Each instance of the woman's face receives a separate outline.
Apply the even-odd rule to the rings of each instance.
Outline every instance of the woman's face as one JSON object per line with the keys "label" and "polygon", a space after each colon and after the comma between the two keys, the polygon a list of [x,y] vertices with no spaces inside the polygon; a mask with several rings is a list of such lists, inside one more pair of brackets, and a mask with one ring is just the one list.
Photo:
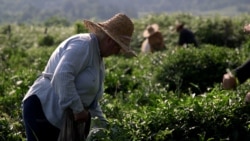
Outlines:
{"label": "woman's face", "polygon": [[112,38],[108,37],[104,40],[102,47],[101,45],[100,50],[102,58],[103,57],[107,57],[113,55],[115,55],[119,54],[119,53],[121,49],[122,48],[118,45],[119,44],[115,42]]}

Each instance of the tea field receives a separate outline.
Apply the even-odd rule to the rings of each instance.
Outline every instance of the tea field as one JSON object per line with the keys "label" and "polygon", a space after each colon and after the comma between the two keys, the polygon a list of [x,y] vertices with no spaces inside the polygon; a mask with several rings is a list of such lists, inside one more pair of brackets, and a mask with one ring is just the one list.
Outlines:
{"label": "tea field", "polygon": [[[232,69],[240,65],[249,58],[250,48],[250,35],[242,31],[243,24],[250,23],[250,16],[244,15],[233,17],[223,17],[218,15],[210,16],[195,16],[187,14],[177,14],[173,15],[163,14],[155,14],[143,17],[139,19],[132,19],[135,25],[135,29],[131,46],[137,53],[139,57],[114,56],[105,59],[106,68],[105,89],[105,93],[103,98],[100,102],[104,113],[109,123],[107,128],[92,128],[89,140],[108,141],[209,141],[245,141],[250,140],[250,105],[244,102],[245,95],[250,89],[250,84],[248,81],[238,87],[234,90],[223,90],[220,84],[224,73],[226,73],[226,69]],[[46,26],[43,24],[32,25],[26,24],[18,24],[0,25],[0,128],[0,141],[20,141],[25,140],[25,132],[22,120],[21,103],[24,96],[28,89],[36,78],[43,70],[50,55],[60,42],[71,35],[87,31],[80,21],[76,21],[74,25],[68,26],[63,26],[57,23]],[[150,54],[140,54],[140,47],[143,40],[142,33],[146,26],[153,23],[158,23],[162,32],[167,49],[163,51]],[[186,27],[192,30],[195,34],[199,43],[199,48],[192,47],[184,48],[176,45],[178,34],[172,30],[174,23],[178,20],[186,23]],[[93,117],[93,123],[98,124],[98,120]]]}

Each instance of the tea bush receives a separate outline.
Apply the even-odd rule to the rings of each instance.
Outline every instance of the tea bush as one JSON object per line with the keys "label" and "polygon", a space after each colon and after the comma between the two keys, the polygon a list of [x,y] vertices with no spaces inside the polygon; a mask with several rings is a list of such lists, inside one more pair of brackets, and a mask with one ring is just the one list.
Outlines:
{"label": "tea bush", "polygon": [[220,90],[218,86],[214,86],[216,87],[210,92],[200,96],[188,95],[177,96],[175,93],[163,91],[160,93],[151,93],[145,96],[145,93],[139,92],[130,94],[126,100],[119,99],[111,100],[114,99],[107,94],[102,102],[104,111],[109,119],[110,124],[108,129],[103,129],[100,133],[101,137],[98,139],[105,140],[145,140],[150,141],[159,140],[236,140],[249,140],[249,123],[248,123],[250,116],[249,105],[244,105],[242,98],[242,92],[224,91]]}
{"label": "tea bush", "polygon": [[83,22],[82,22],[79,21],[75,23],[74,26],[75,33],[87,33],[88,31],[84,25]]}
{"label": "tea bush", "polygon": [[208,88],[213,87],[214,84],[221,82],[223,74],[226,72],[226,68],[234,68],[238,66],[242,63],[242,59],[237,54],[237,50],[231,50],[227,48],[223,47],[219,47],[207,45],[204,45],[199,48],[179,48],[174,51],[170,54],[166,55],[161,66],[161,71],[158,71],[156,75],[156,81],[162,84],[168,88],[168,90],[178,92],[176,91],[181,91],[187,93],[194,93],[199,94],[205,92]]}
{"label": "tea bush", "polygon": [[40,38],[38,42],[39,46],[52,46],[54,44],[54,40],[53,36],[49,35],[46,34],[45,36],[41,37]]}
{"label": "tea bush", "polygon": [[200,43],[210,44],[218,46],[224,46],[232,48],[236,48],[241,46],[242,43],[246,41],[246,37],[243,33],[242,26],[238,26],[240,25],[242,25],[233,19],[227,18],[221,18],[217,17],[217,19],[207,19],[201,22],[197,27],[196,33],[195,33]]}
{"label": "tea bush", "polygon": [[[128,58],[124,56],[113,56],[105,59],[106,68],[105,89],[105,94],[101,101],[102,108],[109,122],[107,129],[93,127],[91,130],[91,136],[88,140],[102,140],[106,141],[133,140],[157,141],[170,140],[197,140],[201,141],[210,140],[230,140],[234,141],[243,140],[250,140],[250,124],[249,126],[250,116],[249,105],[244,103],[244,96],[249,90],[250,83],[248,81],[232,91],[225,91],[220,88],[221,79],[227,68],[232,69],[242,63],[249,58],[250,45],[248,40],[249,36],[240,31],[244,21],[250,19],[249,16],[237,17],[232,17],[232,19],[226,19],[219,17],[208,17],[194,16],[187,14],[172,15],[162,14],[148,15],[139,19],[133,19],[135,26],[135,31],[133,35],[131,46],[137,51],[138,56],[134,58]],[[51,53],[61,41],[73,34],[78,33],[85,32],[86,29],[79,23],[72,27],[50,26],[49,28],[38,25],[11,25],[11,36],[2,31],[6,31],[6,25],[0,27],[0,72],[0,140],[7,140],[16,141],[25,140],[25,136],[24,127],[22,122],[21,105],[22,99],[29,87],[44,68]],[[163,34],[165,43],[167,50],[150,54],[139,54],[140,45],[143,40],[142,33],[147,24],[158,23]],[[201,44],[200,48],[185,48],[177,47],[176,44],[178,34],[174,33],[171,29],[176,20],[184,21],[187,27],[191,29],[197,34],[197,38]],[[39,45],[39,38],[44,36],[44,28],[53,39],[54,43],[50,47],[46,47]],[[97,123],[93,118],[93,123]],[[226,26],[230,29],[225,30]]]}

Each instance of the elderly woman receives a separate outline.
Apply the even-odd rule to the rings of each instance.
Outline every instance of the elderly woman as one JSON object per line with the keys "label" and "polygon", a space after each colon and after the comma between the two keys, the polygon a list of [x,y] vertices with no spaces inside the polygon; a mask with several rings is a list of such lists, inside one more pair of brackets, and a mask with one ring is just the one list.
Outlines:
{"label": "elderly woman", "polygon": [[23,117],[25,125],[27,138],[28,141],[41,140],[39,141],[52,140],[57,140],[63,123],[65,109],[70,109],[73,114],[73,120],[77,122],[86,122],[91,114],[92,117],[99,117],[99,119],[105,123],[106,121],[98,101],[102,97],[104,88],[103,89],[104,73],[104,65],[103,58],[118,54],[121,52],[136,55],[129,46],[134,27],[132,21],[124,14],[118,13],[110,19],[104,22],[96,23],[86,20],[84,22],[85,26],[89,29],[91,33],[87,33],[74,35],[68,38],[61,43],[52,54],[42,74],[38,77],[25,96],[23,100]]}
{"label": "elderly woman", "polygon": [[158,51],[164,50],[165,48],[163,37],[160,31],[159,32],[159,28],[158,24],[154,24],[147,26],[148,27],[144,30],[143,34],[143,37],[146,38],[143,42],[141,48],[141,52],[144,53],[148,53],[153,52],[151,53]]}

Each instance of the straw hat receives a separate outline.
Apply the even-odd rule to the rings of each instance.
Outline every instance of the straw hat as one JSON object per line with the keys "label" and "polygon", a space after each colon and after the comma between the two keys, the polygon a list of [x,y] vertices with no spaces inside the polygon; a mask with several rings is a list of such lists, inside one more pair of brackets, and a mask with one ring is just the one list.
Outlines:
{"label": "straw hat", "polygon": [[178,31],[182,29],[184,27],[185,23],[184,22],[176,21],[175,24],[175,30]]}
{"label": "straw hat", "polygon": [[145,31],[144,29],[143,36],[144,38],[145,36],[145,38],[150,36],[157,32],[159,29],[159,28],[158,24],[153,24],[148,26],[147,27]]}
{"label": "straw hat", "polygon": [[97,33],[97,31],[101,30],[103,31],[110,37],[119,44],[124,52],[130,54],[134,56],[136,56],[135,52],[129,46],[134,29],[134,26],[130,18],[128,18],[125,14],[119,13],[117,14],[108,20],[103,22],[98,23],[94,23],[94,22],[88,20],[84,20],[84,23],[86,27],[87,28],[91,31],[89,32]]}

